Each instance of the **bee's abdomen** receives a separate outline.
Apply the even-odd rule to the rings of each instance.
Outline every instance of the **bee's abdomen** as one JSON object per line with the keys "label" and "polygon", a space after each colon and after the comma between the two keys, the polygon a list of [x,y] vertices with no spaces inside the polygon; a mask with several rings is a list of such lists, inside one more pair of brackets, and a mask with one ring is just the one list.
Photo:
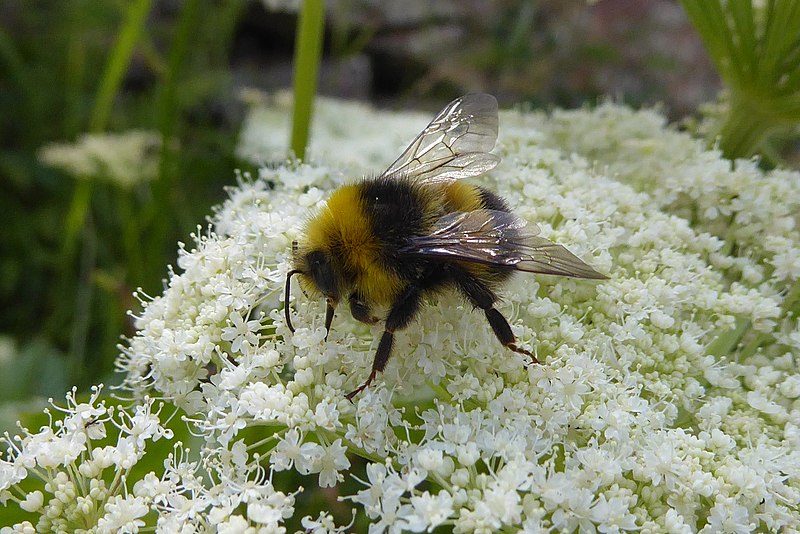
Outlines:
{"label": "bee's abdomen", "polygon": [[447,212],[470,212],[475,210],[486,209],[506,212],[510,211],[506,202],[498,195],[487,189],[461,181],[456,181],[444,185],[443,192],[444,205]]}
{"label": "bee's abdomen", "polygon": [[510,212],[510,209],[504,199],[495,193],[482,187],[476,187],[478,195],[484,209],[506,212]]}
{"label": "bee's abdomen", "polygon": [[[443,189],[444,205],[447,212],[469,212],[477,210],[493,210],[505,212],[509,212],[510,208],[504,199],[495,193],[485,188],[462,181],[455,181],[445,185]],[[459,262],[460,268],[463,272],[484,281],[490,289],[508,278],[513,269],[496,265],[488,265],[479,263]]]}

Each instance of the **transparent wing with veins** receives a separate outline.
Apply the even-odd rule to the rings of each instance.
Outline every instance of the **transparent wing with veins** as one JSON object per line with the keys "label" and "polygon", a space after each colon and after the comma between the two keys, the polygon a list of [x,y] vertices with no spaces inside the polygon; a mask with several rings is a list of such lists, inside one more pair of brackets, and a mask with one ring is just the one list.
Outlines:
{"label": "transparent wing with veins", "polygon": [[446,259],[509,267],[519,271],[594,279],[607,279],[564,247],[539,236],[539,227],[509,213],[495,210],[477,210],[469,212],[455,212],[446,215],[436,222],[430,234],[411,238],[410,244],[402,251],[407,254],[421,257]]}
{"label": "transparent wing with veins", "polygon": [[414,140],[398,159],[382,175],[393,175],[414,181],[430,184],[452,181],[482,174],[495,167],[499,162],[499,158],[489,152],[495,145],[498,129],[497,101],[491,94],[469,94],[456,99],[446,106]]}

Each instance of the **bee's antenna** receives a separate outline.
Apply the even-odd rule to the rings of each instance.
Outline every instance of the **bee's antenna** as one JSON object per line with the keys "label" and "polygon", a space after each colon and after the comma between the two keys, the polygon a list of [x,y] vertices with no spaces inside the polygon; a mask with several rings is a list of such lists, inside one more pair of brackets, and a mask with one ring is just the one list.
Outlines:
{"label": "bee's antenna", "polygon": [[286,323],[290,331],[294,334],[295,330],[291,322],[290,315],[289,301],[290,295],[290,283],[291,277],[295,274],[302,273],[302,271],[294,269],[288,272],[286,280],[285,289],[285,301],[284,306]]}

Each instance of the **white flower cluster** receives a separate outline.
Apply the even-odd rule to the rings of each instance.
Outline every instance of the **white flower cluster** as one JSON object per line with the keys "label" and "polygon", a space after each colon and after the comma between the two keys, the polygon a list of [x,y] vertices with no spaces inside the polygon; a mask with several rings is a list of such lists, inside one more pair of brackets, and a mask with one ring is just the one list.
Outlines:
{"label": "white flower cluster", "polygon": [[[153,411],[154,401],[147,398],[129,410],[112,406],[99,399],[101,388],[95,388],[87,403],[77,403],[74,391],[68,394],[66,408],[53,407],[64,415],[63,419],[53,419],[36,434],[22,428],[22,435],[2,438],[8,448],[4,459],[0,460],[0,503],[16,502],[22,510],[38,517],[37,522],[23,521],[0,529],[3,534],[15,532],[86,532],[99,533],[137,532],[146,526],[147,515],[152,511],[159,513],[155,528],[161,532],[194,532],[202,530],[235,533],[244,532],[251,523],[266,532],[278,531],[280,522],[294,514],[294,495],[276,491],[257,459],[251,461],[242,440],[227,448],[203,449],[200,462],[189,459],[189,452],[177,444],[167,458],[151,458],[149,462],[142,462],[148,443],[174,437],[159,419],[161,408]],[[160,473],[131,474],[135,467],[141,470],[141,462],[147,466],[164,464]],[[32,484],[23,483],[29,478],[36,481]]]}
{"label": "white flower cluster", "polygon": [[[725,242],[722,250],[711,258],[715,267],[724,271],[732,281],[740,279],[746,285],[756,287],[762,283],[774,284],[779,291],[800,278],[800,245],[797,238],[800,219],[800,190],[797,185],[797,172],[779,169],[766,172],[759,171],[757,160],[739,160],[733,163],[720,158],[717,152],[704,149],[703,144],[666,126],[664,117],[653,111],[635,112],[628,108],[606,104],[591,113],[577,111],[557,111],[544,127],[545,144],[572,151],[596,163],[607,166],[606,174],[649,194],[659,209],[685,218],[696,231],[714,234]],[[611,121],[624,120],[630,129],[612,128]]]}
{"label": "white flower cluster", "polygon": [[293,493],[285,493],[274,488],[268,472],[261,466],[258,457],[251,458],[243,441],[239,441],[228,447],[206,448],[201,451],[201,461],[192,460],[188,450],[182,450],[178,444],[165,463],[165,472],[159,476],[152,472],[136,483],[133,490],[147,496],[158,516],[156,531],[168,533],[175,532],[216,532],[232,534],[247,532],[285,532],[281,522],[294,514],[295,494],[303,489],[297,487]]}
{"label": "white flower cluster", "polygon": [[40,148],[38,156],[43,163],[63,170],[80,179],[96,179],[108,181],[125,188],[154,179],[158,173],[161,145],[161,138],[157,131],[132,130],[127,132],[98,134],[94,133],[84,134],[74,143],[53,143]]}
{"label": "white flower cluster", "polygon": [[[101,388],[95,387],[87,402],[77,402],[74,390],[66,396],[67,406],[63,408],[52,404],[55,410],[63,413],[63,418],[55,419],[34,434],[23,427],[21,435],[0,437],[7,447],[6,454],[0,461],[0,502],[5,505],[10,501],[16,502],[22,510],[38,515],[38,521],[33,524],[27,521],[3,528],[1,532],[73,532],[94,524],[93,532],[110,533],[122,531],[133,532],[145,525],[143,518],[150,510],[150,498],[138,491],[138,483],[131,494],[127,490],[127,479],[131,471],[143,457],[147,443],[172,438],[172,432],[162,426],[159,417],[160,408],[154,411],[153,401],[146,398],[129,412],[115,409],[99,399]],[[27,479],[36,479],[29,484],[22,484]]]}
{"label": "white flower cluster", "polygon": [[[800,530],[800,338],[798,277],[800,174],[783,171],[762,172],[754,162],[727,162],[688,135],[669,130],[660,114],[607,104],[595,110],[538,114],[509,111],[500,115],[499,166],[480,182],[506,198],[517,214],[540,225],[543,235],[565,245],[611,279],[600,282],[520,274],[505,288],[502,308],[522,346],[534,352],[542,365],[532,365],[499,344],[483,316],[452,294],[433,298],[410,328],[395,334],[395,353],[384,374],[350,403],[343,396],[363,382],[369,371],[381,326],[367,327],[340,313],[326,341],[323,305],[296,292],[291,305],[296,333],[290,334],[283,315],[283,289],[292,244],[309,214],[347,177],[330,170],[358,165],[358,133],[373,159],[388,164],[425,124],[425,119],[398,119],[396,131],[379,136],[373,128],[385,115],[321,99],[319,116],[346,116],[353,141],[324,156],[326,165],[289,165],[263,170],[258,178],[243,177],[213,218],[213,227],[182,252],[162,296],[142,298],[145,308],[118,364],[128,389],[139,398],[158,395],[180,406],[204,443],[196,462],[184,452],[169,461],[165,475],[150,475],[147,494],[163,528],[215,527],[224,531],[281,531],[295,514],[297,483],[337,487],[373,532],[430,532],[442,525],[456,532],[544,531],[735,532]],[[315,519],[298,508],[298,526],[317,533],[343,531],[326,512]],[[341,122],[324,122],[316,134],[322,144],[340,136]],[[274,124],[250,125],[261,132],[276,128]]]}
{"label": "white flower cluster", "polygon": [[[319,98],[315,105],[308,150],[308,158],[325,164],[329,168],[358,174],[379,171],[395,159],[431,116],[421,113],[399,113],[375,110],[362,103]],[[252,105],[240,136],[237,151],[239,157],[260,164],[285,161],[289,153],[289,134],[291,126],[292,95],[286,91],[266,96],[250,92],[243,98]],[[295,177],[294,185],[313,184],[312,175],[305,178]]]}
{"label": "white flower cluster", "polygon": [[292,13],[296,13],[300,11],[300,7],[301,5],[300,0],[262,0],[262,2],[268,11],[274,11]]}

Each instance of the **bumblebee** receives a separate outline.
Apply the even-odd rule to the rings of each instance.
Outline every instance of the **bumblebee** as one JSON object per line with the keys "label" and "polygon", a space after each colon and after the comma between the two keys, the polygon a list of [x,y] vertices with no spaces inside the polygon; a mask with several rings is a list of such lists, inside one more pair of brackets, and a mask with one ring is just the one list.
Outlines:
{"label": "bumblebee", "polygon": [[382,174],[345,185],[334,191],[325,205],[305,226],[302,240],[293,244],[293,266],[287,275],[285,289],[285,318],[292,333],[289,305],[291,276],[298,275],[305,293],[326,298],[325,328],[329,333],[336,308],[345,301],[353,318],[370,325],[383,318],[384,327],[367,380],[346,397],[350,399],[367,387],[385,367],[391,355],[395,332],[409,326],[427,295],[444,290],[456,290],[483,313],[501,344],[538,362],[532,353],[518,346],[508,322],[495,307],[498,288],[516,271],[594,279],[606,278],[563,247],[537,235],[540,229],[513,214],[503,199],[487,189],[460,180],[488,172],[500,162],[497,156],[490,153],[496,142],[498,127],[497,100],[489,94],[468,94],[449,103]]}

